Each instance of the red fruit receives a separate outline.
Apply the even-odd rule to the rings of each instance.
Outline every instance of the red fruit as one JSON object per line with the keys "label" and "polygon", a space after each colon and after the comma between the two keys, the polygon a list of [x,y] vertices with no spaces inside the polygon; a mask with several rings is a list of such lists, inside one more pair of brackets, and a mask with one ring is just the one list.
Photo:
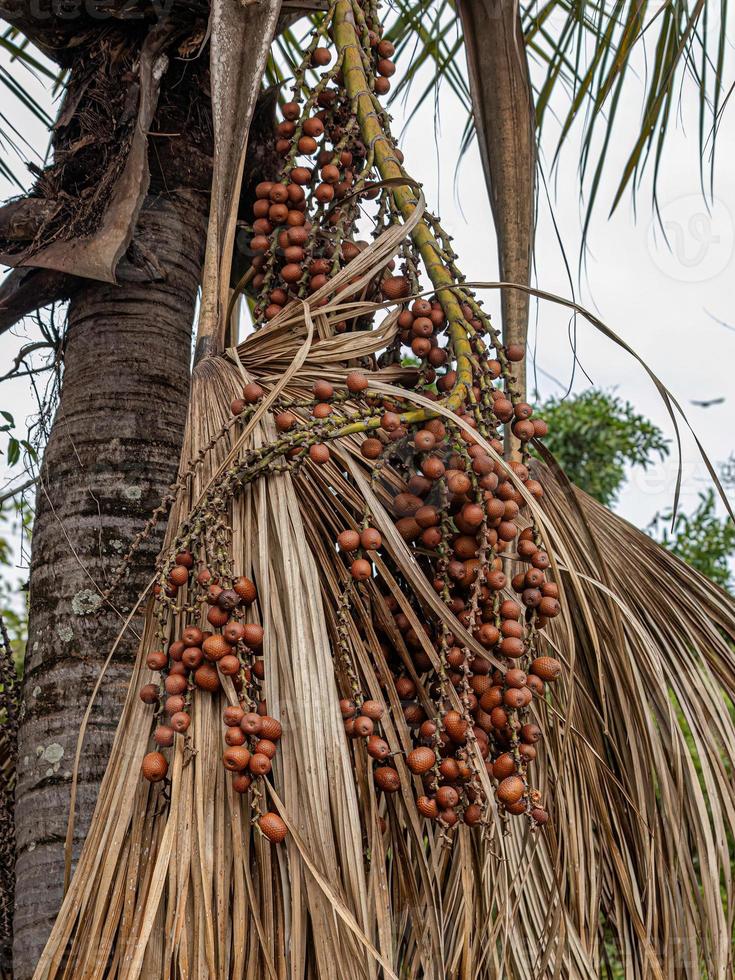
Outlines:
{"label": "red fruit", "polygon": [[421,775],[432,769],[436,761],[436,757],[434,751],[427,747],[418,747],[408,754],[406,761],[408,767],[415,775]]}
{"label": "red fruit", "polygon": [[421,814],[423,816],[429,819],[437,819],[439,815],[439,809],[436,800],[426,796],[422,796],[417,799],[417,808]]}
{"label": "red fruit", "polygon": [[283,730],[280,722],[276,719],[268,715],[264,715],[260,717],[260,735],[264,738],[276,742],[282,737]]}
{"label": "red fruit", "polygon": [[151,752],[146,755],[142,761],[141,770],[143,777],[150,782],[154,783],[163,780],[167,774],[168,766],[168,762],[161,752]]}
{"label": "red fruit", "polygon": [[142,687],[139,693],[140,699],[145,703],[150,705],[156,703],[159,697],[159,689],[157,685],[153,684],[149,684]]}
{"label": "red fruit", "polygon": [[513,775],[505,778],[501,781],[496,791],[498,800],[505,804],[514,804],[519,802],[525,791],[525,787],[522,779],[518,775]]}
{"label": "red fruit", "polygon": [[273,843],[279,843],[283,841],[288,833],[287,825],[277,813],[269,812],[259,818],[258,823],[258,827],[267,839]]}
{"label": "red fruit", "polygon": [[239,772],[247,768],[252,756],[246,746],[240,746],[231,746],[227,748],[223,754],[223,762],[224,766],[228,771]]}

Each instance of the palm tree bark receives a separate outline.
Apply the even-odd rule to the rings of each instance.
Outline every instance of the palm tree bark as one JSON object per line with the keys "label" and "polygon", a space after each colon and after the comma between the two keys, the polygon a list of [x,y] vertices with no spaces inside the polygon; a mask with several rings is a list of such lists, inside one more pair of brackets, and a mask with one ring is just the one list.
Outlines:
{"label": "palm tree bark", "polygon": [[[30,583],[30,619],[19,736],[16,820],[17,878],[14,948],[16,980],[30,977],[61,902],[64,877],[64,846],[76,739],[87,701],[103,662],[121,626],[120,616],[108,605],[99,606],[99,596],[133,539],[175,476],[186,414],[194,305],[201,272],[206,221],[206,197],[194,192],[147,198],[134,241],[155,257],[165,276],[161,281],[123,285],[89,284],[78,291],[70,304],[64,378],[60,401],[42,465],[34,528]],[[136,639],[130,633],[113,658],[90,718],[79,773],[78,818],[74,836],[75,856],[87,829],[124,696]],[[144,544],[112,600],[119,611],[131,608],[150,575],[160,542],[155,533]]]}
{"label": "palm tree bark", "polygon": [[[462,22],[477,136],[496,229],[501,280],[526,285],[530,284],[535,222],[536,143],[533,101],[526,53],[517,0],[462,0],[459,6]],[[518,290],[502,290],[503,337],[506,344],[526,344],[529,312],[529,295]],[[517,379],[522,390],[526,390],[525,361],[518,365]]]}

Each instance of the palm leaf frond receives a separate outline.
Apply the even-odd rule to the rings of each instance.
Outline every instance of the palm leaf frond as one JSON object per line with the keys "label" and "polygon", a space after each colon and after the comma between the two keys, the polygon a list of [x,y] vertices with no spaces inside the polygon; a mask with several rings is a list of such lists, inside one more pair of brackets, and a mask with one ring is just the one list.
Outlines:
{"label": "palm leaf frond", "polygon": [[[542,131],[550,115],[560,119],[555,157],[577,126],[581,126],[582,140],[581,176],[589,179],[588,217],[597,200],[602,172],[608,170],[607,153],[612,138],[631,140],[630,135],[614,129],[622,97],[629,99],[635,75],[642,81],[642,116],[612,196],[611,209],[615,210],[626,191],[637,187],[647,166],[652,169],[654,202],[658,176],[675,114],[671,111],[682,85],[694,85],[697,92],[699,153],[703,179],[708,172],[707,191],[711,193],[717,128],[732,85],[726,78],[727,4],[724,0],[673,0],[664,4],[641,0],[615,0],[611,3],[549,0],[543,4],[523,3],[519,4],[529,60],[537,67],[533,74],[538,130]],[[445,80],[471,119],[472,104],[464,73],[455,63],[460,41],[448,41],[457,16],[447,0],[399,0],[389,34],[400,52],[408,51],[418,39],[420,56],[408,67],[398,89],[405,96],[427,62],[433,62],[433,79],[424,86],[416,103],[422,102]]]}

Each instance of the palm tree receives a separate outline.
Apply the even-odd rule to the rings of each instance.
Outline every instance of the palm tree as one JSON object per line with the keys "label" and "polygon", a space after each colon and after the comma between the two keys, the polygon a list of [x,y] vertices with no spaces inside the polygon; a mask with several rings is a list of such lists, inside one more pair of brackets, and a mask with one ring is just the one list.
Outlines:
{"label": "palm tree", "polygon": [[[186,408],[189,339],[196,285],[203,273],[203,309],[198,355],[219,350],[233,235],[244,140],[277,17],[272,9],[235,13],[217,4],[210,50],[216,113],[211,122],[204,61],[191,58],[204,36],[205,12],[192,5],[183,22],[105,26],[85,20],[39,25],[23,22],[22,5],[6,4],[3,15],[71,71],[52,163],[28,200],[11,206],[9,228],[21,227],[26,237],[6,238],[8,251],[31,265],[12,279],[12,321],[41,301],[71,296],[64,355],[65,372],[59,407],[41,471],[31,583],[31,630],[20,739],[18,834],[17,977],[30,976],[60,901],[68,781],[47,750],[71,759],[84,707],[74,692],[87,688],[119,631],[120,613],[132,608],[147,582],[160,538],[147,534],[122,586],[113,592],[103,548],[107,537],[128,542],[173,478]],[[665,628],[642,599],[620,587],[621,567],[593,560],[603,538],[613,548],[636,541],[651,575],[660,573],[662,594],[683,574],[674,564],[659,567],[642,540],[584,500],[569,508],[567,487],[551,503],[583,572],[610,578],[649,632],[644,641],[635,635],[614,603],[597,595],[596,608],[573,578],[569,594],[578,649],[588,651],[580,667],[585,705],[559,704],[573,713],[594,757],[605,761],[603,786],[592,802],[580,798],[599,776],[586,754],[567,750],[567,765],[578,758],[578,784],[559,794],[570,827],[591,833],[605,813],[610,819],[589,854],[581,837],[575,859],[596,872],[599,896],[577,895],[565,867],[549,922],[532,923],[536,898],[545,898],[572,837],[546,850],[518,901],[524,937],[572,934],[568,947],[581,976],[605,953],[605,940],[620,950],[638,944],[631,956],[641,970],[658,958],[670,970],[668,954],[643,941],[663,931],[675,851],[665,857],[652,895],[636,891],[653,868],[642,826],[624,812],[646,804],[648,826],[662,799],[626,772],[619,753],[630,718],[651,735],[645,711],[610,720],[604,736],[599,731],[608,691],[630,692],[634,655],[644,656],[676,689],[685,714],[693,703],[718,719],[712,734],[689,731],[710,783],[714,827],[724,827],[728,791],[716,777],[715,740],[730,735],[715,698],[693,693],[687,656],[671,619],[669,660],[649,640]],[[528,55],[546,59],[548,80],[536,95],[538,126],[556,85],[574,85],[569,124],[589,97],[588,140],[610,104],[609,125],[647,12],[639,3],[591,10],[589,5],[550,4],[527,12],[513,4],[463,3],[460,8],[469,65],[470,94],[496,222],[502,281],[529,284],[532,258],[536,145]],[[706,7],[660,11],[660,38],[643,127],[619,186],[622,194],[652,144],[660,155],[659,123],[667,119],[678,68],[690,66]],[[75,857],[83,840],[123,698],[132,646],[121,647],[87,727],[89,744],[80,773]],[[405,4],[392,30],[399,47],[418,33],[425,53],[467,99],[455,61],[458,44],[448,44],[447,5]],[[727,602],[697,583],[700,611],[678,600],[711,641],[704,668],[732,691],[728,652],[707,621],[730,622]],[[724,915],[711,909],[712,887],[691,867],[669,901],[685,903],[680,923],[688,934],[697,929],[692,892],[705,888],[705,922],[717,939],[704,948],[709,966],[723,961]],[[653,738],[645,756],[655,767],[667,802],[685,782],[694,801],[682,808],[688,834],[701,841],[713,838],[687,763],[677,777]],[[506,343],[525,343],[529,294],[507,288],[502,296]],[[715,59],[702,56],[702,113],[720,111],[722,48]],[[595,672],[596,622],[604,622],[629,657]],[[127,102],[90,126],[87,112],[101,104],[98,83],[110,93],[137,91],[133,116]],[[656,691],[656,724],[666,731],[664,742],[681,750],[683,732],[666,711]],[[98,126],[126,148],[122,160],[85,140]],[[76,188],[74,209],[59,208],[57,195],[88,167],[88,182]],[[203,359],[198,385],[226,389],[230,381],[211,376],[212,362]],[[206,441],[194,385],[199,414],[190,415],[189,449]],[[203,272],[204,218],[210,181],[214,192]],[[518,948],[510,954],[519,976],[528,969],[529,955]],[[549,18],[561,9],[568,17],[557,33],[549,34]],[[586,41],[594,44],[588,72],[578,67]],[[223,85],[222,73],[239,69],[235,90]],[[143,131],[150,131],[148,166],[139,146]],[[599,187],[603,157],[593,168],[592,197]],[[328,541],[326,514],[311,529]],[[267,153],[250,162],[269,177]],[[214,130],[214,175],[210,170],[210,129]],[[661,819],[664,832],[674,827],[673,814]],[[451,871],[441,887],[459,887]],[[39,780],[37,747],[47,770]],[[480,890],[468,908],[483,909]],[[106,189],[89,199],[83,187]],[[233,55],[226,39],[242,38]],[[286,48],[293,37],[281,21]],[[646,901],[654,924],[640,912]],[[137,707],[125,707],[128,724]],[[706,90],[714,74],[714,98]]]}

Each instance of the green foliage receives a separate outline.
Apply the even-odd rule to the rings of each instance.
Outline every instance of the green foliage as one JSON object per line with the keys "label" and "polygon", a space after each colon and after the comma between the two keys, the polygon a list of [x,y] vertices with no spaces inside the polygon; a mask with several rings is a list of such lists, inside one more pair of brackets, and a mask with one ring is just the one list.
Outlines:
{"label": "green foliage", "polygon": [[720,518],[716,512],[715,492],[711,489],[699,495],[699,504],[692,514],[678,513],[672,523],[673,512],[660,513],[655,516],[648,529],[651,534],[676,555],[716,583],[726,589],[731,588],[733,583],[730,561],[735,554],[735,524],[727,517]]}
{"label": "green foliage", "polygon": [[543,442],[553,454],[571,481],[608,507],[615,502],[626,479],[626,467],[639,465],[647,469],[657,454],[661,459],[668,454],[668,442],[658,427],[613,393],[594,388],[563,399],[550,398],[540,406],[539,413],[548,423],[550,432]]}
{"label": "green foliage", "polygon": [[[8,466],[12,467],[16,465],[20,459],[22,450],[25,451],[33,462],[37,462],[37,456],[36,451],[27,439],[19,439],[11,433],[15,425],[13,416],[8,411],[0,411],[0,417],[3,421],[0,424],[0,433],[8,433],[8,444],[6,453]],[[2,455],[2,450],[0,450],[0,455]]]}
{"label": "green foliage", "polygon": [[[27,597],[22,579],[17,570],[17,557],[15,553],[18,539],[22,538],[24,546],[28,547],[32,522],[32,510],[25,497],[19,495],[0,502],[0,605],[4,626],[8,633],[17,670],[21,673],[27,635]],[[0,457],[4,456],[9,469],[17,468],[37,462],[37,452],[28,440],[14,434],[15,420],[9,412],[0,409],[0,435],[7,436],[6,450],[0,449]]]}
{"label": "green foliage", "polygon": [[20,500],[0,509],[0,608],[5,627],[9,636],[18,674],[22,674],[22,665],[27,637],[28,616],[27,611],[27,594],[24,590],[24,584],[16,569],[16,558],[11,540],[22,535],[26,546],[29,541],[32,518],[31,508],[25,500]]}

